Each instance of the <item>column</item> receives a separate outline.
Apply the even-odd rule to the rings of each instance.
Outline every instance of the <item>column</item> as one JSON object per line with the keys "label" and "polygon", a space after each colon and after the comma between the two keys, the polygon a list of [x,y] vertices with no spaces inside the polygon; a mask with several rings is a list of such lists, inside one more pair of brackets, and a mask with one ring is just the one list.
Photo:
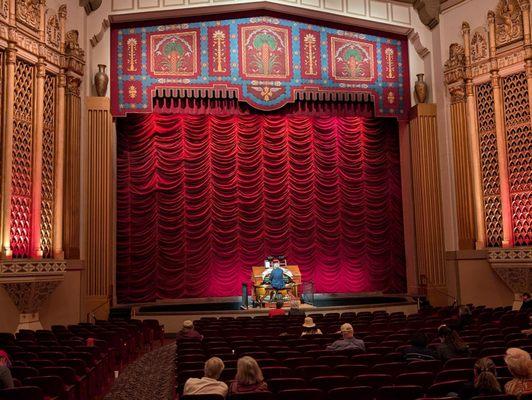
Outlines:
{"label": "column", "polygon": [[17,51],[15,42],[9,40],[8,46],[5,52],[6,59],[5,78],[5,99],[4,124],[4,141],[3,158],[4,170],[2,184],[2,256],[8,258],[12,255],[10,246],[11,206],[12,166],[13,127],[14,119],[14,94],[16,57]]}
{"label": "column", "polygon": [[53,238],[53,257],[56,259],[64,259],[63,244],[63,216],[64,192],[63,188],[64,184],[65,130],[65,95],[66,77],[62,69],[57,78],[58,82],[56,110],[56,124],[55,152],[54,191],[54,220],[53,229],[54,233]]}
{"label": "column", "polygon": [[445,258],[445,248],[443,230],[443,219],[437,127],[436,112],[436,104],[418,104],[410,110],[410,128],[412,177],[416,246],[418,269],[420,275],[425,275],[427,279],[427,292],[431,303],[439,305],[448,304],[449,298],[446,291]]}
{"label": "column", "polygon": [[455,194],[456,198],[459,248],[460,250],[467,249],[473,249],[475,244],[474,231],[474,215],[471,177],[467,125],[465,96],[458,101],[451,103],[451,122],[453,138],[453,153],[455,184]]}
{"label": "column", "polygon": [[70,259],[79,259],[80,254],[80,156],[81,105],[80,94],[80,89],[81,79],[74,75],[67,74],[66,78],[65,101],[65,163],[64,186],[64,205],[63,246],[65,258]]}
{"label": "column", "polygon": [[31,223],[32,227],[31,244],[31,252],[30,254],[32,258],[38,258],[42,257],[42,251],[40,247],[41,208],[42,186],[42,157],[43,135],[43,117],[44,94],[45,66],[44,59],[40,58],[36,66],[35,95],[33,145],[32,192],[32,218]]}
{"label": "column", "polygon": [[476,249],[484,249],[486,246],[486,230],[484,212],[484,205],[482,181],[482,175],[480,155],[480,150],[474,89],[471,70],[470,43],[470,28],[468,23],[464,22],[462,25],[462,32],[464,44],[465,62],[465,87],[466,95],[467,135],[469,147],[469,166],[471,173],[473,201],[475,228],[475,236],[476,240],[474,245]]}
{"label": "column", "polygon": [[110,112],[110,99],[106,97],[86,97],[87,115],[87,166],[86,171],[87,193],[86,222],[87,229],[86,240],[86,275],[87,288],[86,309],[87,313],[94,313],[97,318],[106,318],[109,310],[110,290],[115,261],[115,219],[114,212],[115,206],[114,173],[113,163],[114,143],[112,125],[112,118]]}
{"label": "column", "polygon": [[495,34],[495,14],[491,11],[488,13],[489,39],[490,72],[493,90],[494,102],[495,123],[497,140],[497,146],[500,186],[500,191],[502,214],[502,223],[503,233],[502,248],[508,248],[513,246],[512,223],[512,219],[510,195],[509,179],[504,118],[503,95],[501,86],[501,82],[496,55]]}

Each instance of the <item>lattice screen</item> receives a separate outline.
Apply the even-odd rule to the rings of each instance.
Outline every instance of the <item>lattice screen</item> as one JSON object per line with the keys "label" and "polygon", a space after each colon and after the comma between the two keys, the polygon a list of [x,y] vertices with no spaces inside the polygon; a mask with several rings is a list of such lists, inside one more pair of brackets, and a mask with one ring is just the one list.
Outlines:
{"label": "lattice screen", "polygon": [[513,234],[514,244],[518,246],[532,245],[532,144],[529,101],[528,92],[528,86],[525,71],[505,77],[503,81],[503,89],[508,163]]}
{"label": "lattice screen", "polygon": [[55,109],[56,93],[56,76],[46,73],[44,89],[44,105],[43,109],[44,113],[43,134],[42,165],[41,210],[41,225],[40,229],[41,237],[40,247],[44,258],[50,258],[54,255],[52,254],[53,224],[54,192],[54,173],[55,139],[56,117]]}
{"label": "lattice screen", "polygon": [[17,59],[15,71],[14,121],[13,133],[12,170],[11,222],[10,231],[10,244],[14,258],[30,257],[32,190],[32,148],[33,114],[34,84],[34,66]]}
{"label": "lattice screen", "polygon": [[495,126],[495,120],[493,94],[492,84],[489,82],[476,86],[476,93],[481,163],[484,203],[487,240],[487,246],[492,247],[496,247],[501,246],[503,237],[502,220],[502,212],[500,196],[500,184],[497,145]]}

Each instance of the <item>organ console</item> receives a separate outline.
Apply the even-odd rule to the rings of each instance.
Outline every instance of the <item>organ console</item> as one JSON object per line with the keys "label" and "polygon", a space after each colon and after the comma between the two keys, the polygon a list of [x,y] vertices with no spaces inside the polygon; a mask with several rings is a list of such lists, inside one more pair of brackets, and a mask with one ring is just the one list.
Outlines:
{"label": "organ console", "polygon": [[[268,295],[272,292],[272,288],[268,281],[267,277],[264,273],[266,269],[265,266],[252,266],[252,279],[254,290],[254,302],[261,304]],[[302,282],[301,277],[301,273],[297,265],[288,265],[283,267],[283,269],[288,270],[292,276],[290,278],[287,273],[285,276],[286,288],[279,291],[283,296],[283,300],[286,296],[291,297],[298,298],[298,287]]]}

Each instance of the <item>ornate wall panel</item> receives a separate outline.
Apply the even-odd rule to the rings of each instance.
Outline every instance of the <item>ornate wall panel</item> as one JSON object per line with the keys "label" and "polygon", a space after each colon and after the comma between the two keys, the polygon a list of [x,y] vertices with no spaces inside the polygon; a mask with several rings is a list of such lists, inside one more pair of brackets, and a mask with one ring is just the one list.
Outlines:
{"label": "ornate wall panel", "polygon": [[13,257],[22,258],[30,256],[32,189],[32,144],[34,93],[34,66],[17,59],[15,69],[14,117],[13,132],[12,169],[12,180],[10,242]]}
{"label": "ornate wall panel", "polygon": [[318,100],[373,101],[376,115],[404,119],[410,106],[407,43],[406,37],[384,33],[368,34],[266,16],[175,24],[112,26],[112,66],[111,95],[113,116],[152,111],[153,97],[202,97],[219,98],[234,97],[260,110],[274,110],[299,99]]}
{"label": "ornate wall panel", "polygon": [[530,120],[530,112],[528,86],[525,71],[508,76],[503,79],[503,89],[505,116],[510,192],[514,242],[516,246],[526,246],[532,244],[532,142]]}
{"label": "ornate wall panel", "polygon": [[502,227],[502,213],[500,197],[500,189],[498,159],[496,134],[495,129],[495,116],[492,84],[490,82],[481,84],[476,87],[477,110],[480,149],[483,193],[484,199],[486,225],[487,243],[487,247],[496,247],[501,246],[503,234]]}
{"label": "ornate wall panel", "polygon": [[55,148],[56,110],[55,111],[56,97],[56,76],[46,73],[44,89],[44,105],[43,109],[44,113],[43,131],[42,167],[41,212],[41,237],[40,248],[44,258],[48,258],[52,257],[52,248],[54,196],[54,170]]}

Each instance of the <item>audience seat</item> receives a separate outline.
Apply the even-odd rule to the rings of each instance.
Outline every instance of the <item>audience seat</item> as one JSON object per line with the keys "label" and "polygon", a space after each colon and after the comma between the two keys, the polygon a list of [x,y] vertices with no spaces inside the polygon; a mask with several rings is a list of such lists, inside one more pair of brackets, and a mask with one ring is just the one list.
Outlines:
{"label": "audience seat", "polygon": [[23,380],[22,382],[24,386],[36,386],[41,388],[47,400],[60,400],[64,399],[67,400],[66,391],[62,379],[58,376],[52,375],[54,376],[43,376],[29,377]]}
{"label": "audience seat", "polygon": [[376,400],[414,400],[422,396],[424,392],[423,387],[416,385],[399,385],[395,386],[384,386],[378,389],[376,393]]}
{"label": "audience seat", "polygon": [[272,392],[277,393],[282,390],[291,389],[296,389],[305,388],[307,385],[306,381],[302,378],[289,378],[286,377],[282,378],[272,378],[268,380],[268,386]]}
{"label": "audience seat", "polygon": [[318,389],[308,388],[302,389],[292,389],[282,390],[278,392],[277,400],[325,400],[326,396],[324,392]]}
{"label": "audience seat", "polygon": [[35,386],[23,386],[9,389],[0,389],[0,400],[44,400],[44,394],[43,390],[39,387]]}
{"label": "audience seat", "polygon": [[339,375],[330,375],[328,376],[316,376],[310,380],[310,386],[320,389],[325,392],[327,392],[332,389],[336,387],[348,386],[351,380],[347,376]]}
{"label": "audience seat", "polygon": [[340,387],[332,389],[328,392],[327,400],[373,400],[374,396],[374,389],[369,386],[355,386],[353,387]]}
{"label": "audience seat", "polygon": [[250,393],[245,393],[233,394],[229,396],[229,399],[234,400],[275,400],[274,394],[270,392],[248,392]]}

